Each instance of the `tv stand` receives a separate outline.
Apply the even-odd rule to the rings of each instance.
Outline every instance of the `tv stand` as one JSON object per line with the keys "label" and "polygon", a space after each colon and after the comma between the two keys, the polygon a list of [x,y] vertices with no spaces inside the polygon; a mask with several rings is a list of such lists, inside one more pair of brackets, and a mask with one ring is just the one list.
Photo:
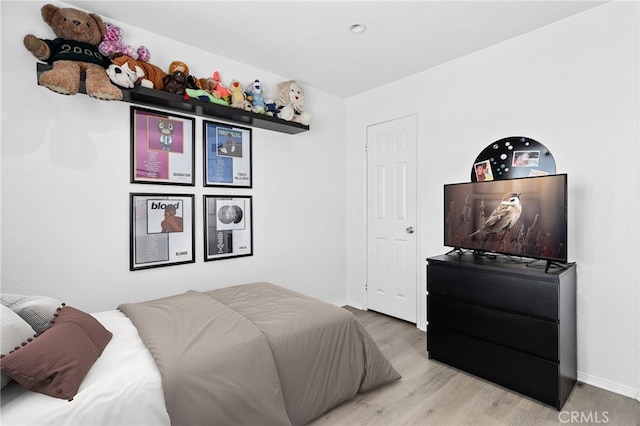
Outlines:
{"label": "tv stand", "polygon": [[444,254],[446,255],[450,255],[454,253],[458,255],[464,255],[465,253],[461,248],[457,247],[456,247],[452,249],[448,252]]}
{"label": "tv stand", "polygon": [[548,272],[551,266],[557,267],[563,269],[567,269],[567,266],[561,264],[553,261],[547,260],[545,268],[545,273],[549,273]]}
{"label": "tv stand", "polygon": [[493,253],[484,251],[476,250],[474,250],[473,253],[474,256],[482,258],[491,259],[497,259],[497,255]]}
{"label": "tv stand", "polygon": [[541,261],[545,262],[544,271],[546,273],[548,273],[550,269],[555,268],[559,268],[565,270],[569,268],[573,263],[565,264],[559,263],[555,261],[549,260],[536,260],[538,259],[525,263],[526,266],[531,267],[537,267],[536,263]]}
{"label": "tv stand", "polygon": [[576,303],[576,265],[572,264],[546,271],[529,267],[523,262],[512,262],[501,256],[494,259],[469,254],[460,256],[435,256],[427,259],[427,347],[429,358],[448,364],[550,405],[560,411],[577,380]]}

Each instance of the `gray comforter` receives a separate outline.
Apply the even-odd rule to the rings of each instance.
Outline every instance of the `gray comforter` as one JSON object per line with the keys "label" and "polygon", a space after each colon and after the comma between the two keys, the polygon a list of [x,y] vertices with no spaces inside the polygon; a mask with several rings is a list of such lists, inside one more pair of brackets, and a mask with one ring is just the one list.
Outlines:
{"label": "gray comforter", "polygon": [[121,305],[119,309],[131,319],[154,358],[162,375],[166,406],[173,425],[303,425],[356,394],[401,378],[356,318],[346,310],[268,283],[253,283],[204,292],[190,291],[184,294],[151,301]]}

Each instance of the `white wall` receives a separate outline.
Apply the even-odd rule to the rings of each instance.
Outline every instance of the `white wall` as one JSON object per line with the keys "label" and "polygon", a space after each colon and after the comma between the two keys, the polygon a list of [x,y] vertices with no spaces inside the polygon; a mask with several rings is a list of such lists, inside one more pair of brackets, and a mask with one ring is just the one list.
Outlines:
{"label": "white wall", "polygon": [[[443,205],[442,188],[444,183],[469,181],[472,163],[481,150],[493,141],[510,136],[528,136],[546,145],[554,155],[558,172],[569,174],[569,258],[578,264],[578,359],[579,379],[638,399],[640,372],[640,299],[638,271],[640,182],[638,170],[639,158],[639,15],[637,2],[613,2],[413,76],[347,99],[347,275],[349,304],[364,307],[365,301],[362,284],[365,280],[365,166],[364,147],[368,125],[412,114],[418,115],[420,222],[417,227],[420,239],[420,317],[424,328],[426,283],[425,258],[446,252],[442,242]],[[414,54],[421,54],[418,44]]]}
{"label": "white wall", "polygon": [[[39,11],[44,2],[2,2],[2,25],[2,266],[1,285],[4,292],[50,295],[90,312],[113,309],[122,302],[142,300],[182,292],[188,289],[203,290],[252,281],[270,281],[338,305],[346,302],[345,227],[343,208],[345,195],[343,147],[345,124],[345,100],[304,85],[304,76],[278,76],[123,25],[126,41],[133,45],[145,44],[151,51],[151,62],[164,68],[176,58],[187,63],[193,76],[206,77],[218,69],[227,83],[234,78],[246,84],[259,77],[267,90],[266,96],[275,97],[275,84],[288,79],[298,79],[305,91],[307,108],[312,114],[311,131],[293,136],[255,128],[253,134],[253,189],[236,190],[202,187],[201,118],[196,118],[196,187],[130,184],[129,103],[98,101],[81,94],[71,97],[56,94],[36,84],[36,59],[23,47],[22,38],[28,32],[42,38],[55,38],[49,27],[43,22]],[[184,192],[196,194],[196,263],[129,272],[129,192]],[[254,196],[254,257],[203,262],[202,195],[209,194],[245,193]]]}

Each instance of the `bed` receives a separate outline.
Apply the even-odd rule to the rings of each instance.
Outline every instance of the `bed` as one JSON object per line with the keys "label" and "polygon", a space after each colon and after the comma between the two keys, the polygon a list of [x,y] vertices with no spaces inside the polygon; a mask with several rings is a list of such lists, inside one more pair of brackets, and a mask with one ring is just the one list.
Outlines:
{"label": "bed", "polygon": [[[24,424],[202,425],[207,424],[236,425],[304,425],[330,409],[362,392],[396,381],[400,376],[355,317],[346,310],[269,283],[252,283],[203,292],[192,291],[160,299],[120,305],[117,310],[98,313],[92,315],[112,336],[83,379],[71,401],[26,390],[18,382],[9,383],[2,391],[0,420],[3,425]],[[49,329],[34,341],[47,336]]]}

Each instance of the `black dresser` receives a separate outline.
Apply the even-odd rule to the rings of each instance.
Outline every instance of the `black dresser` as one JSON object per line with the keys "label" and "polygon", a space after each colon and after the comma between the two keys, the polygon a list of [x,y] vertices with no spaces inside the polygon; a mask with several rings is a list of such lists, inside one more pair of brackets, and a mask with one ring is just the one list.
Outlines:
{"label": "black dresser", "polygon": [[529,265],[515,262],[504,256],[492,258],[476,256],[470,253],[453,253],[427,259],[427,348],[430,358],[450,365],[508,388],[555,407],[561,409],[575,384],[577,376],[576,311],[576,264],[562,265],[566,268],[553,267],[545,272],[545,262]]}

